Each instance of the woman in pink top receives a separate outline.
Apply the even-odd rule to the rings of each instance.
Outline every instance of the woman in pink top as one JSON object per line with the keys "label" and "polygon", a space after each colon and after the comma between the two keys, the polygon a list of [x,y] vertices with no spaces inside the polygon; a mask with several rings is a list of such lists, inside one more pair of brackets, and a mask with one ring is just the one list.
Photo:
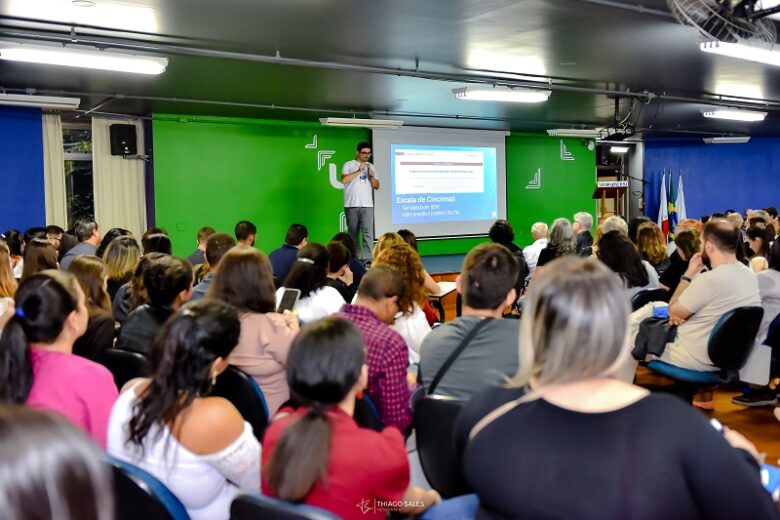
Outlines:
{"label": "woman in pink top", "polygon": [[275,413],[281,405],[289,399],[289,390],[286,379],[286,362],[292,340],[299,330],[297,316],[290,314],[275,313],[275,296],[271,264],[262,253],[252,248],[236,247],[227,252],[219,262],[219,268],[209,289],[207,298],[223,300],[239,310],[241,325],[241,332],[239,343],[229,356],[229,362],[252,376],[263,391],[271,416]]}
{"label": "woman in pink top", "polygon": [[9,320],[0,337],[0,400],[15,403],[25,403],[31,407],[58,412],[88,433],[96,443],[105,448],[108,417],[118,393],[111,373],[104,367],[81,357],[72,355],[73,344],[86,330],[88,319],[84,293],[72,275],[61,271],[47,270],[29,277],[20,284],[15,296],[15,315]]}

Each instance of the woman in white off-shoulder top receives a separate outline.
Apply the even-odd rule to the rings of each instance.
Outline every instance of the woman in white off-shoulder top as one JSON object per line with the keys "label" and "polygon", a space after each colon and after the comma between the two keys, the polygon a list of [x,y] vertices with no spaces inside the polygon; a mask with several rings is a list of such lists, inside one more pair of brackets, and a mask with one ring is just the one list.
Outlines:
{"label": "woman in white off-shoulder top", "polygon": [[241,331],[237,312],[227,304],[216,301],[200,301],[182,307],[163,327],[153,348],[162,350],[151,378],[135,380],[128,384],[113,407],[108,426],[108,453],[115,457],[141,467],[161,480],[181,501],[193,520],[228,518],[230,505],[235,496],[242,492],[258,492],[260,488],[260,446],[250,426],[229,401],[218,397],[207,397],[218,374],[228,366],[227,358],[237,343]]}

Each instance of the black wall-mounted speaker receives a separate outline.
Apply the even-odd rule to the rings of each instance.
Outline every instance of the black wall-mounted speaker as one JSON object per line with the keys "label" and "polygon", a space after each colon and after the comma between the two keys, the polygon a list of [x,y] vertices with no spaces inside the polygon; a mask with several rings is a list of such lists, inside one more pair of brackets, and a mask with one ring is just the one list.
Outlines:
{"label": "black wall-mounted speaker", "polygon": [[109,126],[110,132],[110,139],[111,155],[120,156],[137,155],[137,134],[135,125],[121,124],[114,124]]}

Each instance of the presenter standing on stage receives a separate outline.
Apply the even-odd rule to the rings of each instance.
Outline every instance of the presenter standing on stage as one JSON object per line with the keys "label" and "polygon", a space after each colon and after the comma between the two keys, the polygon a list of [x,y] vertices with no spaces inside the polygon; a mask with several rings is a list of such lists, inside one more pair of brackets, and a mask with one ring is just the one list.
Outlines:
{"label": "presenter standing on stage", "polygon": [[[341,181],[344,186],[344,206],[348,230],[359,250],[362,260],[370,259],[373,245],[374,233],[374,211],[373,190],[379,189],[380,185],[374,167],[368,160],[371,156],[371,146],[366,142],[360,142],[357,146],[356,159],[343,164]],[[358,233],[362,233],[363,241],[361,247]]]}

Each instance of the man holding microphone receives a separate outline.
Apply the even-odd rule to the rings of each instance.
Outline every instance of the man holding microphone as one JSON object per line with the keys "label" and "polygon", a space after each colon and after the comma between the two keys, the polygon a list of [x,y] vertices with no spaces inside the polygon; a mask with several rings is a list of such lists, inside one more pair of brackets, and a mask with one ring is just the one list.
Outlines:
{"label": "man holding microphone", "polygon": [[[374,211],[373,190],[379,189],[380,185],[374,167],[368,160],[371,156],[371,146],[366,142],[360,142],[357,146],[356,159],[347,162],[343,165],[341,181],[343,185],[345,214],[348,230],[359,250],[359,254],[363,260],[370,259],[374,238]],[[362,233],[363,241],[361,247],[358,233]]]}

